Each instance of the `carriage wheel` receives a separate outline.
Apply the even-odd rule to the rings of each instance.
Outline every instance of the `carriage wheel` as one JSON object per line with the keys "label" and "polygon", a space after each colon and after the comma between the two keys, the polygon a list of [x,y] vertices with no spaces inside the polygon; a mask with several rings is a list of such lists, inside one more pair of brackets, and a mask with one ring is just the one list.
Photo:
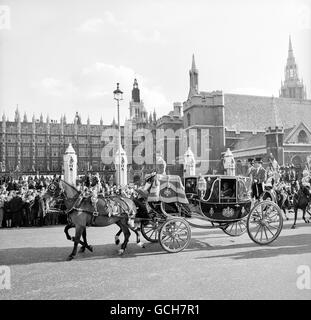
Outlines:
{"label": "carriage wheel", "polygon": [[240,220],[229,224],[224,228],[222,229],[224,233],[225,233],[231,236],[239,236],[243,234],[247,231],[247,222],[245,218]]}
{"label": "carriage wheel", "polygon": [[189,225],[187,221],[182,218],[176,218],[172,218],[167,220],[162,226],[159,233],[159,240],[161,245],[163,249],[170,253],[176,253],[181,251],[187,247],[191,239],[191,230]]}
{"label": "carriage wheel", "polygon": [[163,224],[157,221],[148,221],[147,223],[143,221],[141,223],[141,232],[144,238],[148,241],[154,243],[158,242],[158,238],[159,230],[162,225]]}
{"label": "carriage wheel", "polygon": [[261,201],[254,206],[248,216],[247,221],[247,230],[250,237],[254,242],[260,245],[265,245],[270,243],[274,241],[279,235],[282,229],[283,223],[283,219],[281,210],[278,205],[273,202],[269,201]]}

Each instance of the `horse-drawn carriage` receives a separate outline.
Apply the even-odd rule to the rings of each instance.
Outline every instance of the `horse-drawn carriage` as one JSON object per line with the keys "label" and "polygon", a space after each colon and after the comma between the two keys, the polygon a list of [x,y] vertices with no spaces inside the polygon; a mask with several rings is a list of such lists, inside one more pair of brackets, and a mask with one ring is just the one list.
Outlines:
{"label": "horse-drawn carriage", "polygon": [[[282,229],[283,221],[281,211],[277,204],[271,201],[261,201],[252,206],[251,193],[251,182],[250,178],[244,177],[237,177],[217,175],[208,175],[204,176],[193,176],[185,178],[185,187],[183,192],[177,189],[180,198],[176,198],[176,186],[169,182],[173,180],[171,176],[160,176],[159,180],[160,192],[158,197],[151,196],[149,200],[154,200],[158,201],[156,220],[150,220],[147,224],[142,221],[142,232],[145,238],[150,241],[159,241],[162,247],[169,252],[178,252],[186,248],[190,241],[191,237],[191,230],[189,226],[206,229],[219,228],[227,234],[231,236],[239,236],[247,231],[251,239],[257,244],[264,245],[271,243],[278,237]],[[165,208],[172,203],[180,203],[182,210],[177,210],[169,212]],[[208,226],[195,223],[197,219],[211,223]],[[182,213],[191,211],[191,218],[187,218],[187,214]],[[184,191],[185,197],[181,196]],[[179,178],[174,178],[177,182]]]}
{"label": "horse-drawn carriage", "polygon": [[[134,219],[136,225],[140,225],[141,232],[145,239],[151,242],[159,242],[163,249],[169,252],[179,252],[187,247],[191,239],[191,227],[210,229],[219,228],[229,235],[238,236],[247,231],[251,239],[257,244],[264,245],[271,243],[279,236],[283,225],[283,220],[280,208],[271,201],[259,201],[253,205],[251,197],[251,179],[244,177],[236,177],[216,175],[197,176],[187,177],[183,184],[179,176],[152,174],[146,179],[146,183],[138,198],[132,199],[120,196],[107,197],[99,196],[95,211],[90,197],[81,200],[79,193],[75,188],[62,181],[58,183],[54,182],[49,187],[47,193],[50,197],[63,198],[67,208],[68,216],[72,223],[65,227],[66,238],[75,242],[73,251],[69,258],[70,260],[75,256],[78,243],[82,244],[84,249],[91,247],[87,244],[85,227],[89,225],[98,226],[105,226],[115,223],[121,228],[116,237],[116,244],[120,243],[118,237],[123,230],[125,239],[121,247],[120,253],[124,252],[130,235],[129,228],[136,232],[138,245],[142,245],[139,238],[139,233],[136,228],[131,227],[129,221]],[[76,237],[70,237],[67,230],[74,225],[76,229]],[[115,203],[122,210],[115,215],[110,210]],[[197,219],[210,223],[208,226],[195,223]],[[81,234],[84,242],[79,241]]]}

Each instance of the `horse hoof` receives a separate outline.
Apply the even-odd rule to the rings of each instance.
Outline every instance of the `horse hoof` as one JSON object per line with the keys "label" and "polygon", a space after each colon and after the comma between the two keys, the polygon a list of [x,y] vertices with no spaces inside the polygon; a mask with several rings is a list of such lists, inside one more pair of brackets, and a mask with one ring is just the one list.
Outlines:
{"label": "horse hoof", "polygon": [[79,249],[79,253],[84,253],[85,252],[85,248],[82,247]]}
{"label": "horse hoof", "polygon": [[69,261],[73,260],[74,257],[71,255],[69,255],[66,260]]}
{"label": "horse hoof", "polygon": [[119,251],[118,249],[118,253],[121,257],[124,253],[126,251],[124,249],[120,249]]}
{"label": "horse hoof", "polygon": [[138,246],[142,248],[145,248],[145,245],[141,242],[140,242],[136,244],[138,245]]}
{"label": "horse hoof", "polygon": [[295,229],[296,227],[294,224],[291,228],[291,229]]}
{"label": "horse hoof", "polygon": [[118,245],[120,244],[120,240],[118,238],[116,241],[115,239],[115,244]]}

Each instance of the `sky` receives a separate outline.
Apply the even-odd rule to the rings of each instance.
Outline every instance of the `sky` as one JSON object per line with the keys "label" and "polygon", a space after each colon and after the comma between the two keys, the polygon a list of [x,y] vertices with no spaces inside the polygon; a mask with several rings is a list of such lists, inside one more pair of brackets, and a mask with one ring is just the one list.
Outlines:
{"label": "sky", "polygon": [[59,122],[61,114],[66,114],[67,121],[71,122],[77,110],[85,123],[88,116],[93,124],[98,124],[101,116],[105,124],[110,124],[117,115],[117,109],[113,94],[118,81],[124,94],[120,105],[121,123],[129,116],[129,104],[133,82],[137,78],[143,101],[148,112],[156,111],[159,117],[172,110],[174,102],[184,102],[187,98],[189,87],[189,72],[193,53],[199,73],[199,90],[206,91],[221,90],[226,93],[277,96],[283,79],[290,34],[299,73],[307,87],[307,96],[311,99],[311,0],[129,0],[52,0],[0,0],[0,112],[6,114],[12,121],[17,104],[22,117],[25,111],[30,121],[34,113],[37,119],[41,113]]}

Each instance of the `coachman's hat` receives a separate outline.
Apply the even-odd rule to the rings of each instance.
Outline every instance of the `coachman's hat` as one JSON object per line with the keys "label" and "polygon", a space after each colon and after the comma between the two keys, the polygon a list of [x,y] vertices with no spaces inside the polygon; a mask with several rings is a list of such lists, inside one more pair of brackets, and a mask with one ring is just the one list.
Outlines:
{"label": "coachman's hat", "polygon": [[248,161],[250,163],[254,163],[254,159],[253,158],[249,158]]}
{"label": "coachman's hat", "polygon": [[257,158],[254,160],[258,163],[263,163],[262,158]]}

